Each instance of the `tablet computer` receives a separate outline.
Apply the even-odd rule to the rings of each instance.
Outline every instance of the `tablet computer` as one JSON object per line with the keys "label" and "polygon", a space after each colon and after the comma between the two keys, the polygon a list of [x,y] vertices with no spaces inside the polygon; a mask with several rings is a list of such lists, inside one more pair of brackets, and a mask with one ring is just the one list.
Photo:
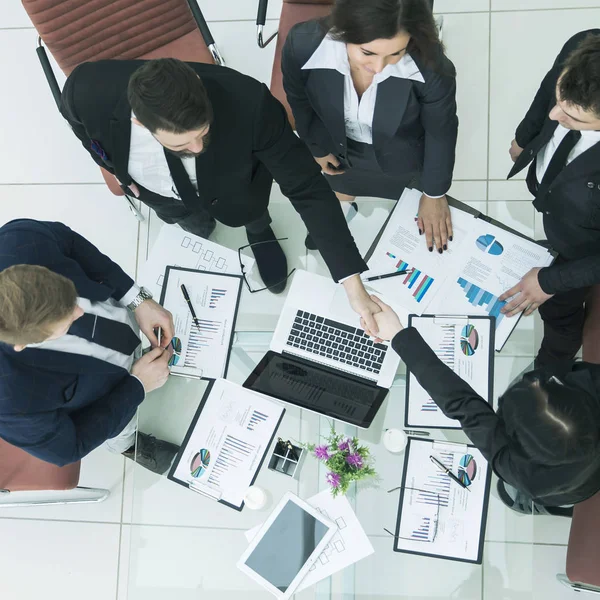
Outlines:
{"label": "tablet computer", "polygon": [[238,562],[237,567],[264,587],[280,600],[289,600],[311,567],[337,531],[337,526],[318,511],[289,491],[284,496],[252,541]]}

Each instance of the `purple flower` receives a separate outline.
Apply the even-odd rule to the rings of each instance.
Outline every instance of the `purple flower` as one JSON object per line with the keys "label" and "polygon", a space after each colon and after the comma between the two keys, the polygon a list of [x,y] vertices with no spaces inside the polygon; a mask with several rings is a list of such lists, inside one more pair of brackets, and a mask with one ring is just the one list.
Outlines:
{"label": "purple flower", "polygon": [[345,442],[340,442],[338,445],[338,449],[341,451],[350,451],[350,444],[351,440],[349,438],[344,441]]}
{"label": "purple flower", "polygon": [[328,449],[326,445],[315,446],[314,453],[315,457],[320,460],[327,460],[331,457],[329,453]]}
{"label": "purple flower", "polygon": [[337,488],[340,486],[341,480],[340,475],[336,473],[332,472],[328,472],[326,476],[326,480],[329,485],[333,488]]}
{"label": "purple flower", "polygon": [[346,458],[346,462],[351,466],[360,469],[363,467],[363,460],[359,453],[352,453],[354,454],[349,454]]}

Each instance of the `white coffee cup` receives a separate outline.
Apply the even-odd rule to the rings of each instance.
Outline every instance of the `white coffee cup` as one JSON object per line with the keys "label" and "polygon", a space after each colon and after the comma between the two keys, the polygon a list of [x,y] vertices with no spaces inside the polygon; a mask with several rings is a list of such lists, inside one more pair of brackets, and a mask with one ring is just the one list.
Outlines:
{"label": "white coffee cup", "polygon": [[400,453],[405,449],[408,439],[406,434],[401,429],[387,429],[382,436],[382,441],[385,448],[392,453]]}
{"label": "white coffee cup", "polygon": [[248,509],[253,510],[260,510],[266,506],[268,499],[267,493],[261,487],[256,486],[249,487],[244,496],[245,505]]}

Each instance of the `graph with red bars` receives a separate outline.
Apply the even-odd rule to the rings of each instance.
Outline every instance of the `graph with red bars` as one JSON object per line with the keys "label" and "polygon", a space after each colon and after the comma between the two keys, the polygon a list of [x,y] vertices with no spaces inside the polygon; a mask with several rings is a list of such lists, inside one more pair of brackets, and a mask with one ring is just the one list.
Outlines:
{"label": "graph with red bars", "polygon": [[404,270],[408,271],[405,278],[402,280],[402,284],[412,291],[412,295],[419,304],[426,295],[434,281],[434,279],[426,274],[422,273],[419,269],[412,267],[402,259],[387,251],[386,255],[390,258],[395,261],[394,267],[397,271]]}

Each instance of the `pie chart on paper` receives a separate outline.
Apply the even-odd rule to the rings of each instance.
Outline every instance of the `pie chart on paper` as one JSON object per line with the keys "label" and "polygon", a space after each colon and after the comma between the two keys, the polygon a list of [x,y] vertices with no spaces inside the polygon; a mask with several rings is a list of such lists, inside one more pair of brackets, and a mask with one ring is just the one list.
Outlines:
{"label": "pie chart on paper", "polygon": [[474,355],[478,347],[479,343],[479,335],[477,329],[472,325],[470,324],[463,327],[461,331],[460,341],[460,345],[462,353],[466,356],[470,356]]}
{"label": "pie chart on paper", "polygon": [[504,250],[503,246],[496,240],[495,236],[490,234],[486,234],[479,237],[476,241],[477,248],[483,252],[493,255],[501,255]]}
{"label": "pie chart on paper", "polygon": [[200,452],[196,453],[192,460],[190,465],[190,469],[192,477],[197,478],[201,477],[209,466],[211,456],[209,450],[203,448]]}

